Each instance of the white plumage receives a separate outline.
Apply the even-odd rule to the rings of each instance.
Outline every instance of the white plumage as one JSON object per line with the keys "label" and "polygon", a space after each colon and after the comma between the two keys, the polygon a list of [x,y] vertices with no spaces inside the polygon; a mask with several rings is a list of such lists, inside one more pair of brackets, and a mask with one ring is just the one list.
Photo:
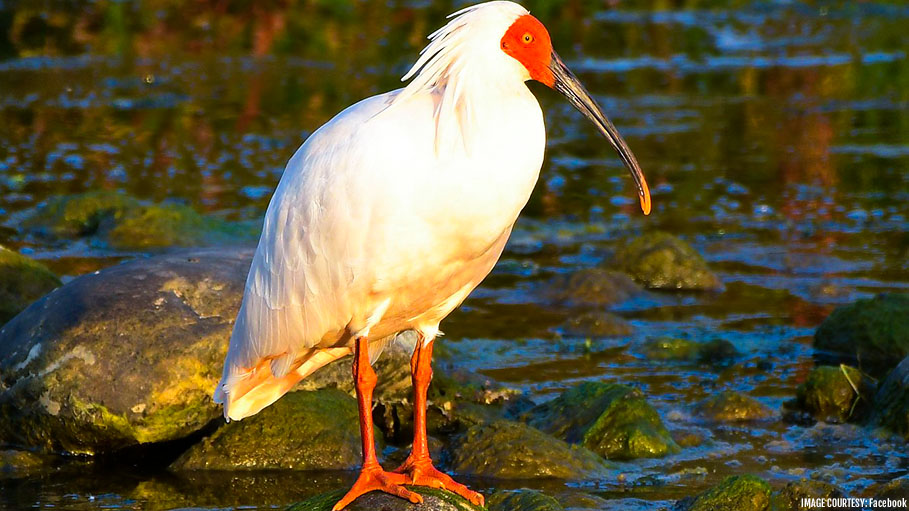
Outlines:
{"label": "white plumage", "polygon": [[535,184],[542,162],[546,138],[540,106],[523,82],[530,78],[525,66],[499,49],[504,30],[528,11],[511,2],[492,2],[465,9],[435,34],[406,78],[414,78],[405,88],[363,100],[340,113],[310,136],[291,158],[267,210],[263,231],[252,265],[215,400],[224,404],[224,416],[237,420],[258,412],[316,369],[351,352],[355,336],[369,336],[373,356],[398,332],[414,328],[428,341],[436,337],[440,321],[459,305],[491,270]]}

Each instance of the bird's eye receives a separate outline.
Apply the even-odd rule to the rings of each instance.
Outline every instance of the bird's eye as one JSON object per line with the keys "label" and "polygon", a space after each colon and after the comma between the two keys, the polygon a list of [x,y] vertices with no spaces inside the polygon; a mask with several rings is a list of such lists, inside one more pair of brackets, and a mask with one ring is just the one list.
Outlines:
{"label": "bird's eye", "polygon": [[529,33],[525,33],[523,36],[523,42],[526,44],[532,43],[534,39],[533,36]]}

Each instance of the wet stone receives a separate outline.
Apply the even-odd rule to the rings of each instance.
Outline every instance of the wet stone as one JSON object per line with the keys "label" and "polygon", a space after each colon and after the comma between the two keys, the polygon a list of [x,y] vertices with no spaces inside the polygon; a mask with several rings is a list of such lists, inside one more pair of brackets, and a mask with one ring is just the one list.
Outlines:
{"label": "wet stone", "polygon": [[[320,470],[355,469],[361,462],[361,451],[357,404],[354,398],[337,389],[324,389],[317,391],[297,391],[289,393],[254,416],[221,426],[214,434],[192,447],[170,466],[175,470],[244,470],[267,469]],[[382,443],[381,432],[376,431],[376,437],[380,447]]]}
{"label": "wet stone", "polygon": [[602,311],[595,311],[586,313],[573,317],[560,327],[560,331],[564,335],[572,337],[600,338],[605,337],[617,337],[629,335],[633,332],[633,327],[626,321],[617,315]]}
{"label": "wet stone", "polygon": [[542,404],[525,413],[522,417],[527,423],[570,443],[580,444],[608,459],[628,459],[661,457],[679,450],[655,409],[646,400],[641,392],[629,386],[594,382],[585,382],[565,392],[554,400]]}
{"label": "wet stone", "polygon": [[16,252],[0,246],[0,325],[4,324],[39,298],[61,285],[60,279],[42,264]]}
{"label": "wet stone", "polygon": [[624,244],[616,253],[614,257],[615,264],[635,280],[652,289],[675,290],[722,290],[722,282],[708,267],[703,258],[687,243],[674,235],[664,232],[655,232],[642,235]]}
{"label": "wet stone", "polygon": [[515,491],[498,491],[488,498],[486,503],[488,511],[561,511],[564,509],[556,499],[539,491],[533,490],[519,490]]}
{"label": "wet stone", "polygon": [[603,477],[610,468],[600,457],[583,447],[569,444],[524,424],[510,421],[497,421],[492,423],[474,426],[453,440],[450,451],[452,470],[457,473],[502,479],[535,479],[540,478],[587,479]]}
{"label": "wet stone", "polygon": [[252,253],[251,249],[192,251],[136,260],[79,277],[34,304],[3,327],[0,334],[0,442],[46,451],[91,454],[110,451],[133,445],[179,439],[199,430],[222,413],[210,399],[227,347],[227,341],[239,304]]}
{"label": "wet stone", "polygon": [[778,492],[774,493],[771,498],[770,511],[800,511],[806,509],[801,504],[802,499],[807,498],[823,499],[826,498],[837,498],[845,496],[841,490],[832,484],[820,481],[803,479],[799,481],[794,481],[787,484]]}
{"label": "wet stone", "polygon": [[697,415],[708,420],[718,422],[734,422],[759,420],[771,417],[773,413],[770,408],[755,399],[735,391],[724,391],[709,397],[697,404],[695,411]]}
{"label": "wet stone", "polygon": [[[346,507],[345,511],[481,511],[485,509],[474,505],[457,495],[443,490],[439,490],[423,487],[410,487],[408,488],[423,496],[423,503],[414,504],[404,499],[381,492],[371,492],[360,497]],[[346,494],[347,489],[342,489],[319,495],[302,502],[290,506],[285,511],[330,511],[335,504]]]}
{"label": "wet stone", "polygon": [[596,268],[586,268],[564,275],[558,275],[546,284],[545,294],[548,299],[557,303],[576,306],[601,306],[606,307],[621,303],[642,292],[641,288],[626,275],[620,272]]}
{"label": "wet stone", "polygon": [[[909,476],[903,476],[883,484],[872,487],[868,493],[872,494],[875,499],[889,499],[894,500],[905,499],[909,499]],[[905,506],[895,506],[890,509],[905,509]]]}
{"label": "wet stone", "polygon": [[[847,366],[838,367],[823,366],[813,369],[806,381],[798,387],[795,407],[811,414],[815,419],[835,423],[860,420],[867,413],[874,391],[874,385],[857,369]],[[787,403],[786,407],[793,407],[793,403]]]}
{"label": "wet stone", "polygon": [[883,382],[875,395],[869,422],[872,426],[883,427],[901,436],[909,442],[909,357],[905,357],[897,367],[893,369]]}
{"label": "wet stone", "polygon": [[771,487],[767,482],[753,475],[743,475],[739,476],[730,476],[717,485],[696,496],[683,499],[676,503],[673,511],[764,511],[770,507]]}
{"label": "wet stone", "polygon": [[41,470],[47,466],[46,459],[30,451],[14,450],[0,450],[0,478],[6,478],[25,477]]}
{"label": "wet stone", "polygon": [[732,343],[723,339],[716,339],[705,342],[700,342],[684,339],[664,337],[649,340],[644,346],[642,352],[649,360],[663,360],[695,362],[720,367],[724,367],[733,363],[739,354]]}
{"label": "wet stone", "polygon": [[823,363],[831,364],[843,362],[854,365],[858,365],[873,376],[882,377],[901,360],[909,355],[909,294],[905,293],[881,294],[871,299],[859,300],[852,304],[839,307],[818,327],[814,337],[814,345],[818,352],[815,357]]}

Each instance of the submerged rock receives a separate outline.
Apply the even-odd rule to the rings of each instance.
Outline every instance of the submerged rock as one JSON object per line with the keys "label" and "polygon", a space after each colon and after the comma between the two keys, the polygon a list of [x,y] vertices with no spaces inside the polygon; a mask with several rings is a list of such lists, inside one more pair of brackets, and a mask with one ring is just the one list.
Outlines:
{"label": "submerged rock", "polygon": [[79,277],[30,306],[0,330],[0,442],[48,451],[93,454],[133,445],[177,439],[191,434],[222,414],[210,397],[218,378],[252,254],[252,249],[190,251],[137,260]]}
{"label": "submerged rock", "polygon": [[36,300],[57,287],[61,285],[59,278],[43,265],[25,256],[4,247],[0,245],[0,325],[4,324]]}
{"label": "submerged rock", "polygon": [[[404,499],[381,492],[374,491],[360,497],[346,507],[344,511],[484,511],[484,509],[475,505],[455,494],[446,491],[422,487],[407,487],[423,496],[423,502],[419,504],[414,504]],[[347,488],[319,495],[288,507],[285,511],[330,511],[335,504],[346,494]]]}
{"label": "submerged rock", "polygon": [[541,478],[586,479],[601,477],[607,472],[608,466],[600,457],[583,447],[570,445],[524,424],[510,421],[498,421],[474,426],[453,440],[451,448],[451,467],[454,472],[503,479],[530,479]]}
{"label": "submerged rock", "polygon": [[845,497],[844,493],[837,487],[826,482],[803,479],[801,480],[788,483],[779,492],[772,494],[770,507],[771,511],[800,511],[806,509],[802,504],[802,499],[809,498],[820,499]]}
{"label": "submerged rock", "polygon": [[499,491],[495,493],[487,499],[487,509],[490,511],[561,511],[564,509],[556,499],[539,491],[533,490],[518,490],[516,491]]}
{"label": "submerged rock", "polygon": [[909,354],[909,293],[893,293],[879,295],[870,299],[860,300],[852,304],[839,307],[818,327],[814,337],[814,347],[822,352],[817,354],[818,359],[825,363],[835,363],[844,362],[859,365],[874,376],[882,376]]}
{"label": "submerged rock", "polygon": [[217,218],[204,216],[187,206],[167,203],[149,204],[127,195],[113,191],[99,190],[75,195],[57,197],[51,200],[24,222],[26,228],[37,235],[52,238],[74,238],[88,236],[100,237],[113,248],[133,250],[179,246],[195,246],[209,244],[237,243],[243,240],[254,241],[258,231],[258,225],[251,223],[230,223]]}
{"label": "submerged rock", "polygon": [[677,511],[762,511],[768,509],[770,504],[771,488],[767,482],[755,476],[749,475],[730,476],[717,485],[696,496],[680,500],[673,509]]}
{"label": "submerged rock", "polygon": [[702,290],[718,290],[722,288],[722,282],[708,267],[703,258],[686,242],[671,234],[664,232],[656,232],[643,235],[624,244],[616,253],[614,259],[619,268],[647,287],[653,289]]}
{"label": "submerged rock", "polygon": [[810,413],[814,418],[827,422],[840,423],[860,420],[868,410],[874,391],[873,384],[857,369],[847,366],[836,367],[828,366],[820,366],[811,371],[806,382],[798,386],[796,402],[797,407]]}
{"label": "submerged rock", "polygon": [[44,458],[29,451],[13,450],[0,450],[0,478],[9,477],[25,477],[43,469],[47,464]]}
{"label": "submerged rock", "polygon": [[725,339],[716,339],[705,342],[698,342],[685,339],[663,337],[650,340],[643,346],[643,355],[652,360],[667,360],[695,362],[717,366],[726,366],[731,364],[739,355],[733,344]]}
{"label": "submerged rock", "polygon": [[577,337],[597,338],[608,337],[616,337],[630,335],[633,331],[633,327],[626,321],[617,315],[602,311],[594,311],[573,317],[560,327],[561,333],[566,336]]}
{"label": "submerged rock", "polygon": [[553,278],[546,286],[546,294],[548,299],[557,303],[578,306],[610,306],[623,302],[636,295],[640,294],[643,290],[626,275],[616,271],[593,268],[579,270],[566,275],[559,275]]}
{"label": "submerged rock", "polygon": [[888,376],[882,383],[874,398],[871,415],[869,421],[871,425],[886,428],[902,436],[905,440],[909,441],[909,357],[906,357]]}
{"label": "submerged rock", "polygon": [[699,416],[712,421],[723,422],[751,421],[765,419],[773,415],[771,409],[759,401],[743,394],[733,391],[723,391],[700,402],[695,408],[695,413]]}
{"label": "submerged rock", "polygon": [[[324,389],[317,391],[298,391],[289,393],[254,416],[222,426],[213,434],[184,453],[170,468],[177,470],[236,470],[273,469],[316,470],[336,470],[357,468],[361,460],[361,451],[357,404],[354,398],[337,389]],[[382,442],[381,433],[377,431],[376,437],[380,446]]]}
{"label": "submerged rock", "polygon": [[661,457],[679,450],[655,409],[648,403],[641,392],[626,385],[585,382],[565,392],[554,400],[542,404],[525,413],[523,418],[529,424],[568,442],[582,445],[608,459],[628,459]]}

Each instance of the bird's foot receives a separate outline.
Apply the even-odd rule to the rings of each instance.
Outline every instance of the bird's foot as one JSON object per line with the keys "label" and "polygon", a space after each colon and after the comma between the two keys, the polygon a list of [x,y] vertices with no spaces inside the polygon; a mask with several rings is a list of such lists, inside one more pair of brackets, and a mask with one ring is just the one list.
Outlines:
{"label": "bird's foot", "polygon": [[376,465],[371,467],[364,467],[352,488],[332,509],[332,511],[340,511],[356,499],[361,496],[372,491],[381,491],[408,500],[412,503],[421,503],[423,500],[422,496],[403,487],[408,479],[404,474],[385,472],[380,466]]}
{"label": "bird's foot", "polygon": [[429,457],[416,458],[412,455],[393,473],[400,474],[405,474],[407,478],[406,484],[418,486],[423,486],[450,491],[481,507],[485,506],[485,500],[483,495],[468,488],[464,485],[455,481],[451,477],[435,468]]}

